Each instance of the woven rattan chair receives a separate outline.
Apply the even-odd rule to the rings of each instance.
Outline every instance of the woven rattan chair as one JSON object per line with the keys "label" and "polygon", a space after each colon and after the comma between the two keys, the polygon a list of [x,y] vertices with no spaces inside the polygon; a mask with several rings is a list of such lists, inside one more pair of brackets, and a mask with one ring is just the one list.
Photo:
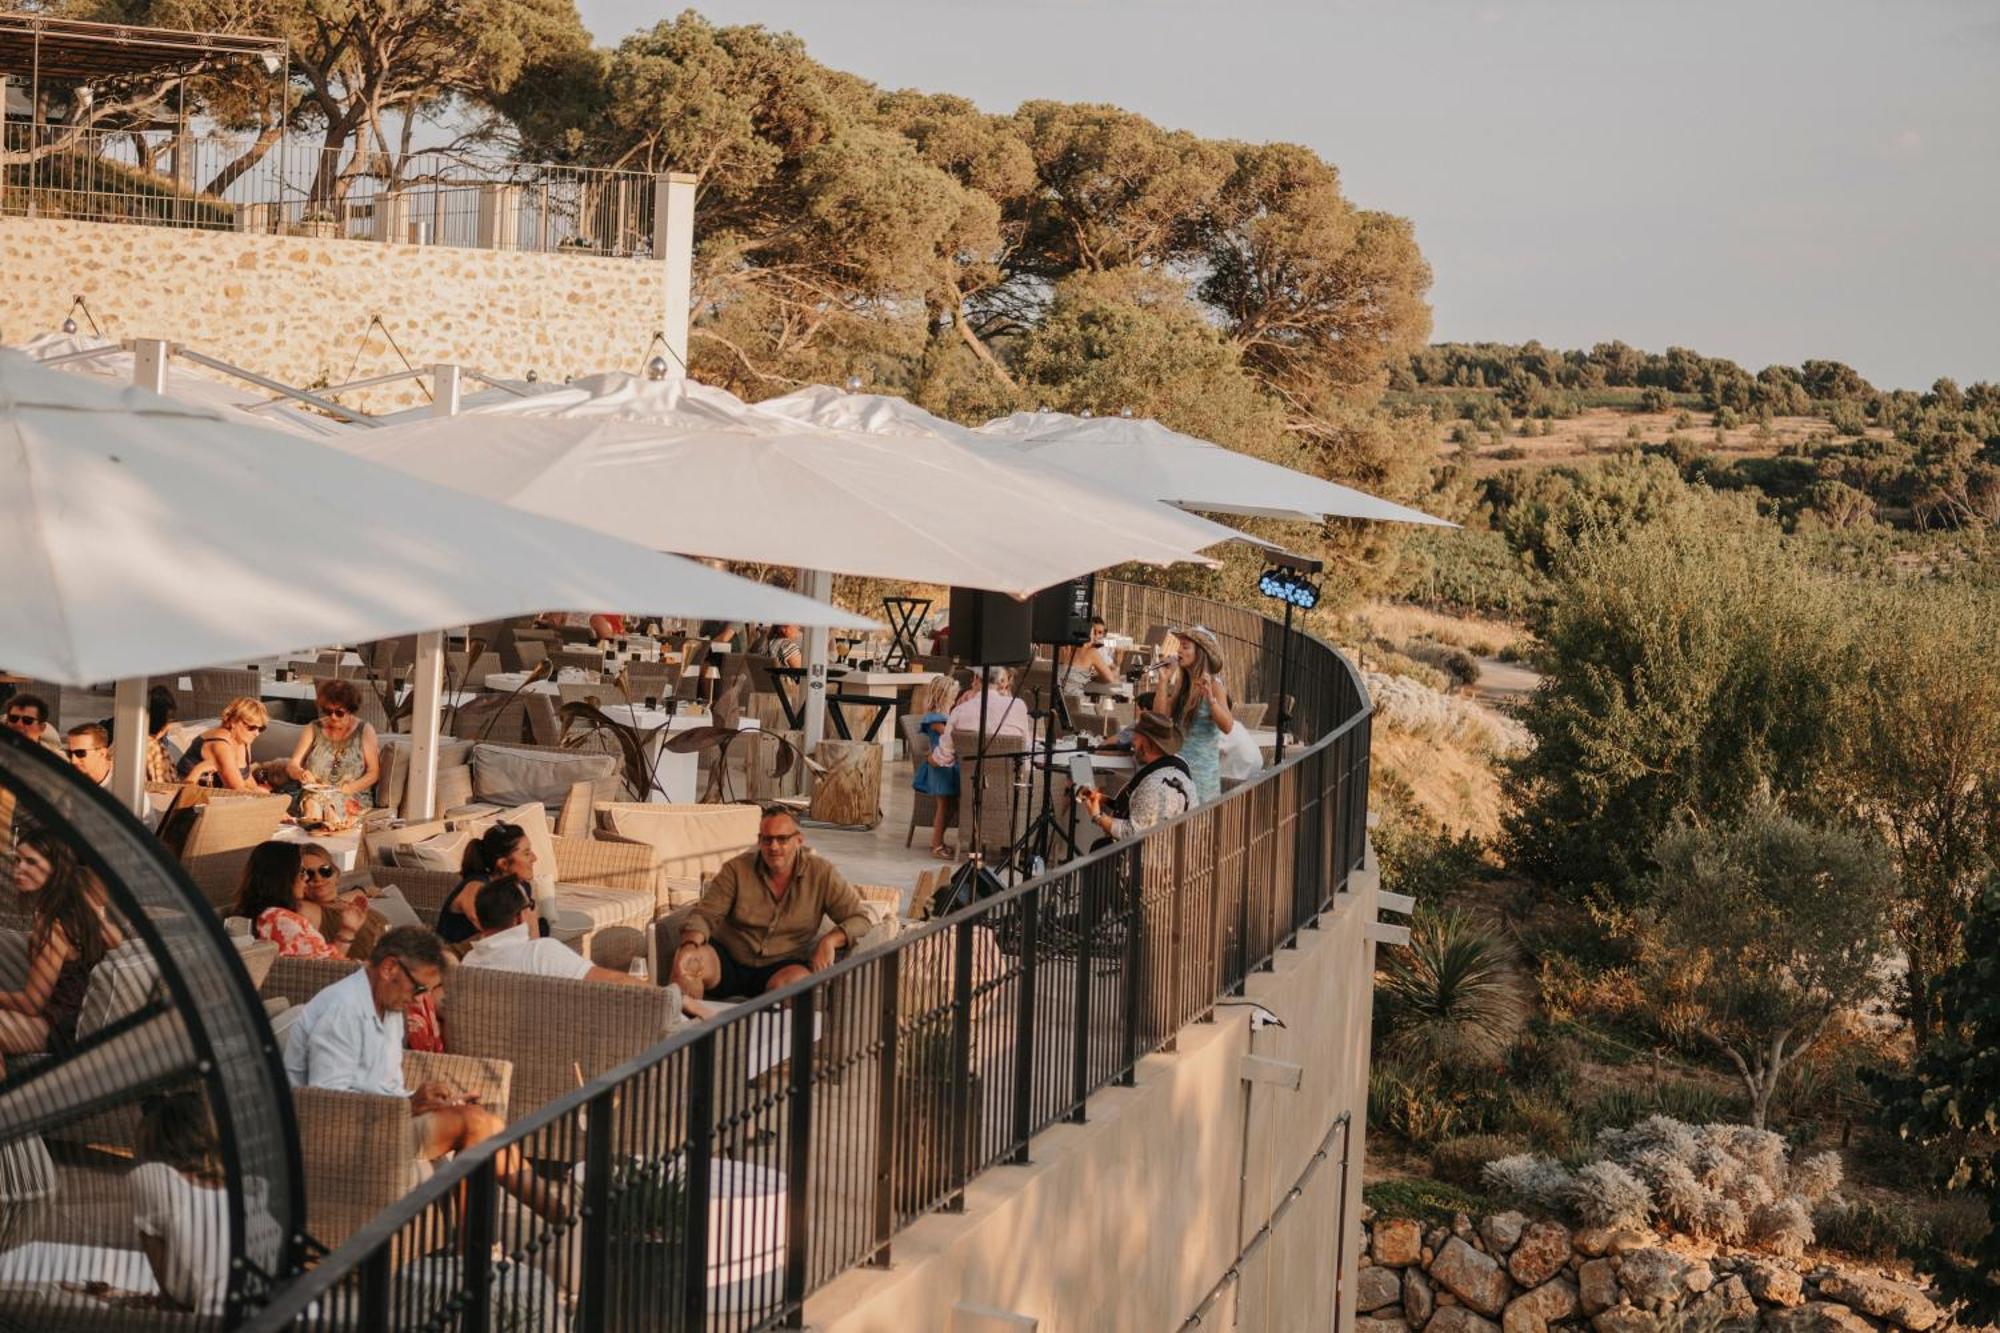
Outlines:
{"label": "woven rattan chair", "polygon": [[273,964],[258,994],[265,999],[283,999],[293,1006],[303,1006],[322,990],[362,967],[361,961],[345,959],[319,959],[295,957],[280,957]]}
{"label": "woven rattan chair", "polygon": [[191,691],[187,708],[181,715],[183,720],[213,717],[219,717],[230,701],[240,697],[257,698],[260,692],[260,679],[257,671],[245,669],[207,669],[190,672]]}
{"label": "woven rattan chair", "polygon": [[672,986],[635,986],[521,974],[488,968],[460,966],[444,994],[441,1016],[451,1054],[507,1060],[512,1068],[510,1111],[519,1117],[576,1088],[578,1075],[591,1079],[642,1053],[683,1023],[680,992]]}
{"label": "woven rattan chair", "polygon": [[1011,847],[1028,812],[1024,792],[1015,790],[1025,760],[1020,739],[1009,736],[987,737],[984,757],[980,756],[980,737],[975,730],[953,729],[953,749],[961,769],[961,792],[959,812],[961,854],[976,851],[990,857],[1000,855]]}
{"label": "woven rattan chair", "polygon": [[[305,1170],[308,1232],[322,1245],[334,1248],[428,1176],[430,1165],[408,1154],[410,1107],[408,1099],[302,1087],[292,1092]],[[481,1104],[505,1119],[511,1104],[511,1069],[506,1061],[422,1052],[405,1052],[404,1081],[411,1089],[435,1079],[477,1096]]]}
{"label": "woven rattan chair", "polygon": [[241,883],[243,868],[251,849],[274,836],[290,805],[283,795],[237,795],[215,791],[186,810],[192,821],[181,844],[180,861],[190,877],[211,903],[225,910],[234,902]]}

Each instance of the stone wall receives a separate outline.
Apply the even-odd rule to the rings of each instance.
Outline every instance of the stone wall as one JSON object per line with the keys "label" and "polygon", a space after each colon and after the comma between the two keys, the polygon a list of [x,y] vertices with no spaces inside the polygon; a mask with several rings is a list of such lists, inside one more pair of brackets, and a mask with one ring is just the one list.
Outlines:
{"label": "stone wall", "polygon": [[[0,343],[15,343],[58,329],[76,295],[82,295],[107,338],[162,337],[296,386],[322,385],[401,369],[402,360],[370,319],[377,316],[413,365],[448,362],[494,374],[518,376],[533,368],[546,380],[615,368],[639,369],[663,320],[667,266],[650,260],[421,246],[42,219],[0,218]],[[344,397],[348,404],[373,409],[410,405],[422,396],[413,386]]]}
{"label": "stone wall", "polygon": [[1547,1333],[1552,1328],[1611,1333],[1663,1333],[1683,1329],[1712,1333],[1867,1333],[1882,1329],[1921,1333],[1945,1322],[1945,1315],[1924,1290],[1892,1277],[1746,1253],[1695,1254],[1668,1247],[1652,1232],[1570,1228],[1507,1211],[1474,1221],[1460,1214],[1451,1227],[1424,1228],[1414,1221],[1369,1218],[1362,1229],[1364,1251],[1356,1281],[1356,1333]]}

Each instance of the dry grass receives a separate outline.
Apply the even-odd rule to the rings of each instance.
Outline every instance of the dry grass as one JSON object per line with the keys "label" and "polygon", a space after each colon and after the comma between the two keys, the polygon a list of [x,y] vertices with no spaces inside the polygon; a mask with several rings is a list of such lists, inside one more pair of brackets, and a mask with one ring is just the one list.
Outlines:
{"label": "dry grass", "polygon": [[1399,645],[1422,639],[1465,649],[1477,656],[1493,656],[1510,644],[1523,643],[1530,637],[1526,629],[1502,620],[1483,617],[1450,615],[1407,604],[1376,601],[1365,604],[1349,616],[1357,634],[1384,639]]}
{"label": "dry grass", "polygon": [[[1617,453],[1642,442],[1658,444],[1676,434],[1688,437],[1719,460],[1774,456],[1784,447],[1832,429],[1827,419],[1810,416],[1774,418],[1769,438],[1760,438],[1754,420],[1724,432],[1719,445],[1710,414],[1692,412],[1693,424],[1676,429],[1673,424],[1679,412],[1639,413],[1600,407],[1584,411],[1575,417],[1553,421],[1551,435],[1520,436],[1518,430],[1504,434],[1496,445],[1482,434],[1475,446],[1474,474],[1482,476],[1509,468],[1549,467]],[[1450,424],[1437,428],[1438,452],[1442,458],[1456,457],[1461,446],[1449,442]],[[1639,426],[1639,440],[1628,438],[1631,426]],[[1871,431],[1870,435],[1888,438],[1885,432]]]}
{"label": "dry grass", "polygon": [[1498,833],[1505,802],[1491,757],[1481,750],[1433,738],[1413,736],[1382,725],[1374,730],[1371,757],[1378,773],[1407,792],[1409,804],[1447,829],[1489,840]]}

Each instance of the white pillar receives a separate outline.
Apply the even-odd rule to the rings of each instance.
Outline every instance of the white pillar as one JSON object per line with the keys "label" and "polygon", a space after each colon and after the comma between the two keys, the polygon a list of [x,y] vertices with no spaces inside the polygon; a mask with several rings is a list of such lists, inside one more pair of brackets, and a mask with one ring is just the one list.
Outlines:
{"label": "white pillar", "polygon": [[[148,739],[147,678],[139,677],[116,681],[114,690],[112,794],[134,814],[143,817],[146,808],[144,790],[144,758]],[[163,339],[140,339],[132,341],[135,386],[157,393],[165,393],[170,347]]]}
{"label": "white pillar", "polygon": [[673,375],[685,374],[688,351],[688,332],[692,294],[692,262],[696,177],[688,173],[669,173],[655,177],[655,194],[653,255],[665,265],[662,323],[661,329],[669,351]]}
{"label": "white pillar", "polygon": [[[830,658],[828,629],[824,623],[806,628],[806,691],[803,715],[803,740],[806,753],[810,755],[825,733],[827,668]],[[826,570],[802,570],[800,593],[822,602],[831,602],[832,575]]]}
{"label": "white pillar", "polygon": [[[443,693],[444,633],[442,628],[417,634],[410,686],[413,696],[411,719],[411,750],[409,771],[405,786],[403,818],[416,823],[436,816],[436,794]],[[433,396],[432,415],[453,416],[460,410],[461,378],[457,365],[433,364],[430,369]]]}
{"label": "white pillar", "polygon": [[144,759],[148,738],[147,677],[119,679],[115,685],[113,716],[114,747],[111,790],[117,800],[142,819],[146,811],[144,784]]}

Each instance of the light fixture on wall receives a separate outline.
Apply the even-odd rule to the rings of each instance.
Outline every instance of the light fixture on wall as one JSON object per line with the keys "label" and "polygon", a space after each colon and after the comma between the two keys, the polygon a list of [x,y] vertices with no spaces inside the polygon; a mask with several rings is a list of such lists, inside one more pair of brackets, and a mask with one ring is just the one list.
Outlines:
{"label": "light fixture on wall", "polygon": [[666,359],[662,356],[655,354],[645,363],[645,375],[648,380],[656,382],[664,381],[667,377],[670,367]]}
{"label": "light fixture on wall", "polygon": [[73,317],[65,317],[61,325],[61,332],[65,335],[75,335],[78,331],[78,325],[76,321]]}
{"label": "light fixture on wall", "polygon": [[863,378],[858,374],[850,374],[845,381],[845,387],[848,393],[856,393],[860,392],[864,384]]}
{"label": "light fixture on wall", "polygon": [[1120,409],[1119,415],[1123,419],[1131,419],[1134,415],[1133,409],[1129,406],[1125,406]]}
{"label": "light fixture on wall", "polygon": [[538,371],[533,368],[529,368],[525,374],[525,381],[530,384],[538,383],[539,378]]}
{"label": "light fixture on wall", "polygon": [[1091,408],[1085,407],[1079,414],[1082,419],[1090,419],[1094,417],[1094,412]]}

